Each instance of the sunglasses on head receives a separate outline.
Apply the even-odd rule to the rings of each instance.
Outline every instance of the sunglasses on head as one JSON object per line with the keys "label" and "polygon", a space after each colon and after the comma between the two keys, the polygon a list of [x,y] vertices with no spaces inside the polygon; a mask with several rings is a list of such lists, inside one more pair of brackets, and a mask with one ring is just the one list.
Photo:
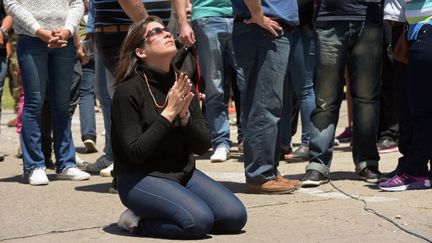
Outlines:
{"label": "sunglasses on head", "polygon": [[167,28],[165,27],[155,27],[148,31],[149,32],[145,35],[145,39],[147,39],[151,37],[156,36],[163,34],[163,32],[169,32]]}

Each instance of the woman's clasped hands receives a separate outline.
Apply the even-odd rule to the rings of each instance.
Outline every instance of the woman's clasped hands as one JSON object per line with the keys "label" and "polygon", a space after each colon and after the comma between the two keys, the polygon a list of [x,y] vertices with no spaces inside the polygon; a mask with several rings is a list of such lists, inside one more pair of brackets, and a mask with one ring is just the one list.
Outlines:
{"label": "woman's clasped hands", "polygon": [[168,119],[171,123],[177,115],[181,119],[187,118],[189,106],[195,94],[191,90],[192,84],[188,76],[181,72],[178,78],[168,93],[168,99],[166,108],[162,111],[161,115]]}

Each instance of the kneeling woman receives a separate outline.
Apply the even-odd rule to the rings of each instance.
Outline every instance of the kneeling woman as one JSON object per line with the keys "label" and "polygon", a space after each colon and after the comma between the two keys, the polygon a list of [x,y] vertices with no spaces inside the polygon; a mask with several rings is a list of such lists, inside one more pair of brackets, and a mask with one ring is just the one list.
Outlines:
{"label": "kneeling woman", "polygon": [[118,71],[115,78],[116,84],[112,107],[112,142],[115,173],[118,180],[118,189],[121,201],[128,208],[120,217],[118,226],[129,231],[146,236],[169,238],[203,238],[209,233],[238,233],[244,226],[247,219],[246,209],[240,200],[230,191],[195,168],[193,153],[201,154],[207,151],[210,146],[209,135],[196,95],[192,92],[190,80],[186,75],[175,70],[171,64],[171,60],[176,54],[177,50],[171,34],[167,32],[159,18],[151,16],[144,20],[132,25],[121,47]]}

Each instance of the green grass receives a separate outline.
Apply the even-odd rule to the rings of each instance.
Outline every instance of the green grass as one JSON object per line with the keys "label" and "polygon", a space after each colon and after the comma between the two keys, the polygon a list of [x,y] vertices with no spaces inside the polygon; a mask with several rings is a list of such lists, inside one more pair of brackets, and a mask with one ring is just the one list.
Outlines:
{"label": "green grass", "polygon": [[1,102],[2,108],[2,110],[10,110],[14,108],[14,101],[10,93],[9,86],[9,79],[10,78],[6,77],[3,89],[2,100],[2,104]]}

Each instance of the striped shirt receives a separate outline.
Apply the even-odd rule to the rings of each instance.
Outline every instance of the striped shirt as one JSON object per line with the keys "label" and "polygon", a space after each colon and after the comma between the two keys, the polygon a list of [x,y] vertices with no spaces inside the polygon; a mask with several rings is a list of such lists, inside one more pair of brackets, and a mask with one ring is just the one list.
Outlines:
{"label": "striped shirt", "polygon": [[[112,25],[131,24],[133,21],[129,18],[120,5],[117,0],[94,0],[94,9],[95,13],[94,20],[94,26]],[[170,17],[171,9],[171,1],[167,0],[142,0],[145,6],[146,10],[149,15],[155,15],[161,18],[165,22],[163,23],[168,23]]]}

